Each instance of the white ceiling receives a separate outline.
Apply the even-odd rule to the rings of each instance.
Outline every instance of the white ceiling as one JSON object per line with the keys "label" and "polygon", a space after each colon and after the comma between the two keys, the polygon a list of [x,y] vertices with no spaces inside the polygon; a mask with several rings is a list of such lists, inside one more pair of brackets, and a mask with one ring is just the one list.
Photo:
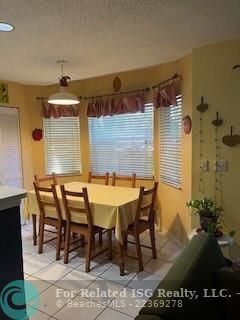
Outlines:
{"label": "white ceiling", "polygon": [[12,23],[15,27],[14,32],[8,33],[0,32],[0,79],[13,81],[28,84],[47,84],[56,83],[61,71],[55,61],[63,59],[69,61],[65,68],[65,73],[71,76],[72,80],[81,79],[128,70],[146,67],[177,59],[190,52],[192,48],[212,43],[233,39],[240,38],[240,0],[0,0],[0,21],[6,21]]}

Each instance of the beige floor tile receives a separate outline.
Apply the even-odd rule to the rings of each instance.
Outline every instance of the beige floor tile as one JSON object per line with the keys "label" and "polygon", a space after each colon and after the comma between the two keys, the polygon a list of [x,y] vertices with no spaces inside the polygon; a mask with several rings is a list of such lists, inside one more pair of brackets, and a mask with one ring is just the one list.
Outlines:
{"label": "beige floor tile", "polygon": [[184,249],[184,245],[178,242],[171,239],[169,239],[164,245],[165,248],[169,248],[175,250],[180,250]]}
{"label": "beige floor tile", "polygon": [[128,282],[133,279],[136,274],[137,273],[131,270],[125,270],[125,274],[124,276],[120,276],[120,270],[118,265],[113,264],[110,268],[105,271],[100,277],[107,280],[116,282],[123,286],[127,285]]}
{"label": "beige floor tile", "polygon": [[55,283],[56,286],[63,288],[67,290],[79,292],[79,290],[88,287],[96,278],[96,276],[91,274],[80,271],[75,269],[69,273],[60,280]]}
{"label": "beige floor tile", "polygon": [[[99,260],[99,262],[95,260],[96,261],[91,261],[90,267],[90,271],[89,273],[97,276],[101,275],[104,272],[110,267],[111,267],[112,263],[108,261],[104,260]],[[85,272],[85,260],[84,263],[77,267],[76,269],[81,271]]]}
{"label": "beige floor tile", "polygon": [[54,263],[49,264],[38,272],[34,273],[34,277],[35,277],[42,280],[53,283],[63,278],[66,274],[70,273],[73,269],[63,265],[58,264],[54,262]]}
{"label": "beige floor tile", "polygon": [[[113,300],[123,288],[121,285],[116,283],[97,278],[97,279],[90,284],[91,285],[87,287],[87,294],[92,295],[91,297],[89,296],[84,296],[85,292],[80,292],[79,295],[97,302],[103,302],[107,303]],[[92,293],[96,295],[94,297]]]}
{"label": "beige floor tile", "polygon": [[153,259],[149,261],[144,268],[145,271],[147,272],[156,274],[162,277],[164,277],[171,267],[172,267],[173,263],[160,260],[161,259]]}
{"label": "beige floor tile", "polygon": [[135,319],[125,314],[121,313],[109,308],[107,308],[100,314],[96,320],[114,320],[112,319],[119,320],[132,320]]}
{"label": "beige floor tile", "polygon": [[115,309],[114,310],[128,315],[132,317],[136,317],[144,304],[146,300],[144,297],[142,297],[136,298],[135,292],[134,289],[125,288],[120,292],[118,297],[112,301],[112,304],[111,309]]}
{"label": "beige floor tile", "polygon": [[52,286],[48,288],[40,295],[40,298],[39,305],[37,309],[44,313],[49,315],[49,317],[54,315],[57,312],[65,305],[66,305],[68,301],[71,298],[64,297],[61,293],[60,297],[57,297],[57,293],[59,289],[58,287]]}
{"label": "beige floor tile", "polygon": [[105,307],[98,303],[87,299],[82,298],[78,296],[73,300],[72,304],[73,303],[75,303],[75,306],[69,305],[67,305],[63,308],[57,313],[53,316],[58,320],[76,320],[81,319],[88,320],[92,320],[96,319],[99,314],[103,311]]}
{"label": "beige floor tile", "polygon": [[43,313],[38,310],[35,310],[34,308],[34,310],[30,307],[28,307],[28,311],[29,309],[31,313],[32,310],[34,313],[33,315],[29,317],[29,320],[47,320],[49,319],[49,315]]}
{"label": "beige floor tile", "polygon": [[142,289],[144,290],[151,289],[153,292],[159,284],[162,279],[163,278],[158,275],[154,274],[145,272],[141,272],[137,274],[133,279],[127,286],[131,288],[138,289]]}
{"label": "beige floor tile", "polygon": [[39,257],[35,257],[30,258],[25,261],[24,262],[24,272],[30,275],[31,275],[37,272],[43,268],[44,268],[50,263],[45,260],[46,259],[42,259]]}
{"label": "beige floor tile", "polygon": [[167,261],[174,262],[179,255],[180,255],[182,251],[181,249],[177,250],[170,248],[163,246],[157,253],[158,258],[161,260]]}
{"label": "beige floor tile", "polygon": [[[48,282],[38,279],[32,276],[30,276],[27,278],[27,282],[29,282],[38,289],[39,293],[41,293],[51,286],[52,284]],[[28,301],[27,302],[28,304]]]}

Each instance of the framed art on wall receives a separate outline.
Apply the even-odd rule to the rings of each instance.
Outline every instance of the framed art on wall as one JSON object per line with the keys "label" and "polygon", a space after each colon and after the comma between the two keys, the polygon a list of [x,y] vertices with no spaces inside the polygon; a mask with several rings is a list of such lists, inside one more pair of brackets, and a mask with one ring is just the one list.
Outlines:
{"label": "framed art on wall", "polygon": [[7,84],[3,83],[0,83],[0,103],[8,103],[8,88]]}

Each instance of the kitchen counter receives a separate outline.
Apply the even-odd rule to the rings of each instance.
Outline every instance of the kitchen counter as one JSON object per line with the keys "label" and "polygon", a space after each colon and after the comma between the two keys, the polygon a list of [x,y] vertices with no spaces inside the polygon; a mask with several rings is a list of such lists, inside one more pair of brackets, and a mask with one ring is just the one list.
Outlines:
{"label": "kitchen counter", "polygon": [[[22,243],[21,235],[20,212],[20,204],[22,198],[26,197],[26,190],[2,186],[0,186],[0,252],[1,256],[0,261],[0,292],[3,292],[3,288],[8,285],[13,281],[20,280],[24,280],[23,266]],[[11,319],[2,309],[0,300],[0,320]],[[26,311],[25,305],[23,303],[22,310]],[[11,304],[11,300],[7,302]]]}
{"label": "kitchen counter", "polygon": [[20,204],[21,199],[26,197],[27,193],[27,191],[23,189],[13,188],[4,186],[0,186],[0,211],[6,209],[17,206],[21,205]]}

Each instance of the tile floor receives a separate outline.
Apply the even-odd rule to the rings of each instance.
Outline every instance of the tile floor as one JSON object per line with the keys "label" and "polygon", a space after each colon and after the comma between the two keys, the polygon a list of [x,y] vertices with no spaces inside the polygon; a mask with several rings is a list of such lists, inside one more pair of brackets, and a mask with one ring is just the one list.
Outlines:
{"label": "tile floor", "polygon": [[[84,251],[83,247],[70,254],[70,260],[67,265],[63,264],[62,256],[60,261],[55,261],[55,245],[54,241],[45,245],[43,254],[37,254],[37,248],[32,245],[32,228],[31,224],[22,226],[23,251],[25,279],[31,282],[38,288],[39,294],[37,298],[39,302],[37,306],[33,304],[35,298],[27,302],[30,313],[33,309],[35,314],[29,318],[32,320],[43,320],[48,319],[65,320],[75,320],[79,319],[90,320],[106,320],[110,319],[123,320],[128,320],[133,319],[138,313],[147,297],[148,291],[143,290],[148,289],[153,290],[168,271],[176,258],[184,248],[165,233],[156,232],[157,259],[151,259],[151,250],[142,248],[144,265],[144,272],[138,273],[138,265],[136,260],[126,257],[126,275],[120,278],[116,252],[111,262],[108,261],[107,254],[95,258],[91,265],[91,272],[87,274],[84,271],[85,264]],[[142,243],[149,245],[149,235],[147,231],[141,238]],[[128,246],[128,255],[136,255],[135,248],[132,244]],[[111,295],[105,296],[105,292],[110,292]],[[98,292],[102,292],[100,297]],[[92,294],[91,298],[88,293]],[[146,295],[142,295],[143,291]]]}

